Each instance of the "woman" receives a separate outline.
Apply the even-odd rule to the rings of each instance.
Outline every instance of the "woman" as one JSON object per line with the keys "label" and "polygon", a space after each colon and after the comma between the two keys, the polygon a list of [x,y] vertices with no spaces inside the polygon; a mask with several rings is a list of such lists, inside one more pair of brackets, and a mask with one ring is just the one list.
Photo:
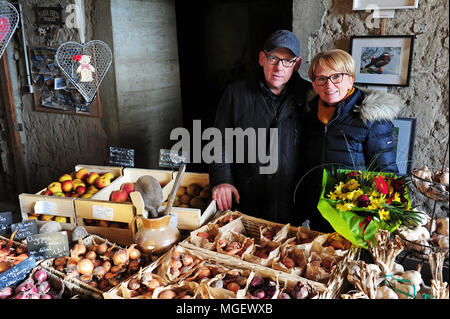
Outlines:
{"label": "woman", "polygon": [[[314,90],[317,95],[308,105],[305,118],[306,148],[308,166],[305,172],[309,172],[299,186],[299,190],[305,201],[313,195],[314,201],[309,200],[314,213],[320,214],[316,209],[318,198],[320,194],[323,164],[330,168],[332,164],[339,164],[334,166],[350,169],[391,172],[397,173],[396,154],[394,150],[393,131],[393,121],[403,106],[402,100],[397,96],[376,91],[362,90],[353,86],[356,72],[355,63],[351,55],[342,50],[336,49],[319,53],[313,58],[308,73]],[[314,228],[315,221],[319,224],[325,220],[314,214],[311,227],[319,230],[320,226]]]}

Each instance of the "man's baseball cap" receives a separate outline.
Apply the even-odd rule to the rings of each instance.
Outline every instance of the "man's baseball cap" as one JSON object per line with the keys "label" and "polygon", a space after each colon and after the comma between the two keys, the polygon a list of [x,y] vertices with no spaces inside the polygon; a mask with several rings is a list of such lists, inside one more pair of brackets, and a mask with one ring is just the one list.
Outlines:
{"label": "man's baseball cap", "polygon": [[270,35],[265,41],[263,49],[269,52],[275,49],[280,48],[286,48],[292,51],[292,52],[296,57],[300,57],[300,43],[297,37],[291,31],[285,30],[278,30]]}

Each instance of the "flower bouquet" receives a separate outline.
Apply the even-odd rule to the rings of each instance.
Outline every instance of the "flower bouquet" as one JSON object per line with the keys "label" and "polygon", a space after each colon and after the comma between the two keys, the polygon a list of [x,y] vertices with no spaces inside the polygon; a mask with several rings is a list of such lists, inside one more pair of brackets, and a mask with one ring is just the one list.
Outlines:
{"label": "flower bouquet", "polygon": [[357,246],[367,249],[369,241],[376,245],[375,236],[379,229],[383,229],[392,233],[398,226],[414,227],[421,220],[416,211],[412,211],[404,177],[397,177],[394,173],[372,172],[339,169],[333,172],[323,169],[322,190],[317,208],[323,216],[337,232]]}

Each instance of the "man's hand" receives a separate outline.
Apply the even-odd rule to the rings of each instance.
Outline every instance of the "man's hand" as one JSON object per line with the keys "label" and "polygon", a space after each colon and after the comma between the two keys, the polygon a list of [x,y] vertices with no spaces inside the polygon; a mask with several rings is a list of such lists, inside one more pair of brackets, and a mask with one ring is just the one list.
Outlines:
{"label": "man's hand", "polygon": [[229,184],[222,184],[215,186],[212,191],[212,200],[216,200],[218,207],[219,211],[222,211],[231,209],[232,205],[232,195],[234,194],[236,202],[239,204],[240,196],[238,191],[233,185]]}

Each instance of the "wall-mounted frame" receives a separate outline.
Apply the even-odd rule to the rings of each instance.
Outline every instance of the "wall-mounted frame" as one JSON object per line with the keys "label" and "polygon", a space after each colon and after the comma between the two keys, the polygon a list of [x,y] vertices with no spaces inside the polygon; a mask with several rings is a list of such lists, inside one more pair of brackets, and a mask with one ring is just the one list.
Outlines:
{"label": "wall-mounted frame", "polygon": [[75,87],[71,86],[70,81],[67,80],[57,65],[54,60],[56,49],[47,47],[37,47],[29,50],[29,54],[31,63],[31,72],[34,91],[34,110],[44,112],[60,113],[72,115],[79,115],[95,117],[102,117],[102,111],[100,99],[98,90],[96,96],[90,104],[87,104],[83,97]]}
{"label": "wall-mounted frame", "polygon": [[396,152],[396,161],[399,171],[399,175],[408,175],[411,173],[413,166],[414,152],[414,148],[416,133],[416,118],[409,118],[399,117],[394,120],[394,128],[393,132],[394,138],[394,148]]}
{"label": "wall-mounted frame", "polygon": [[414,35],[395,35],[393,36],[351,36],[350,53],[354,58],[356,66],[356,74],[355,83],[358,84],[392,86],[409,86],[414,44]]}
{"label": "wall-mounted frame", "polygon": [[376,8],[380,10],[405,9],[418,9],[419,0],[353,0],[353,10],[373,10]]}

